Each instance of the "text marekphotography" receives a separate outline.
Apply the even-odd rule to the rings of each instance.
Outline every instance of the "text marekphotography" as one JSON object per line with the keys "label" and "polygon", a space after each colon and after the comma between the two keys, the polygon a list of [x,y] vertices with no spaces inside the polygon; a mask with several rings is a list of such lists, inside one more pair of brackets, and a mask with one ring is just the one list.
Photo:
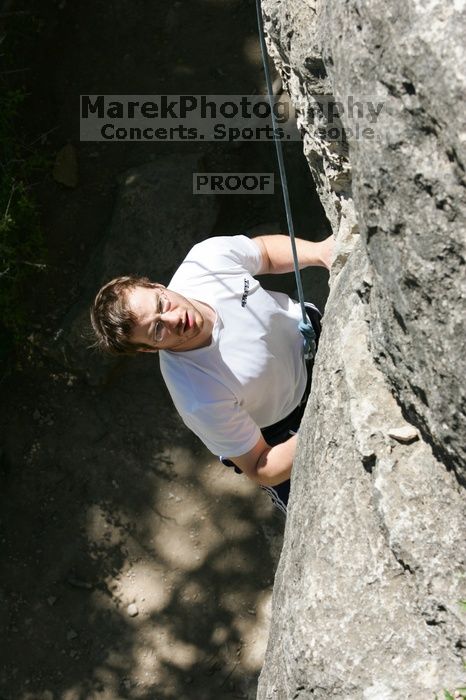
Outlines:
{"label": "text marekphotography", "polygon": [[[80,141],[118,142],[123,141],[270,141],[277,139],[284,141],[302,140],[303,135],[297,127],[296,117],[288,101],[275,96],[270,101],[267,95],[122,95],[80,95]],[[315,95],[310,101],[315,128],[330,140],[374,139],[376,135],[376,124],[384,108],[384,102],[379,99],[369,98],[358,100],[349,97],[345,103],[336,101],[331,96]]]}

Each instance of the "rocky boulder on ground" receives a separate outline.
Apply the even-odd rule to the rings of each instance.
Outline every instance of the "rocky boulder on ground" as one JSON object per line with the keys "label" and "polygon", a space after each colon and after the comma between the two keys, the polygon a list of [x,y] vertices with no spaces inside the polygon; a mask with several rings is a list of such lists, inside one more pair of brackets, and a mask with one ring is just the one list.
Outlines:
{"label": "rocky boulder on ground", "polygon": [[119,188],[111,224],[90,261],[82,282],[82,292],[76,305],[70,310],[54,342],[42,338],[43,349],[61,362],[69,369],[85,376],[92,384],[104,381],[111,369],[124,358],[109,358],[89,349],[94,339],[89,319],[89,309],[92,301],[101,285],[119,275],[137,274],[167,284],[179,263],[194,244],[210,236],[216,221],[218,205],[214,197],[195,197],[192,193],[191,181],[185,174],[201,170],[200,155],[187,153],[182,155],[171,155],[131,169],[119,176]]}

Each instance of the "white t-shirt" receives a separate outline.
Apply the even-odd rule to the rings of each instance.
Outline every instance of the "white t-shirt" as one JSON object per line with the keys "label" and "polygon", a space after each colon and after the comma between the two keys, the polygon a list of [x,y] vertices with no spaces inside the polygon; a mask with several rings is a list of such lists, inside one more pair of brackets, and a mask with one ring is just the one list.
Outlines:
{"label": "white t-shirt", "polygon": [[194,246],[176,272],[168,287],[188,298],[209,304],[217,313],[211,344],[205,347],[181,352],[159,351],[161,371],[175,405],[184,422],[214,454],[229,457],[242,455],[252,449],[260,438],[260,428],[271,425],[287,416],[299,403],[305,390],[307,375],[303,352],[303,339],[297,326],[301,317],[299,304],[282,293],[266,291],[254,277],[261,265],[261,253],[257,245],[245,235],[210,238]]}

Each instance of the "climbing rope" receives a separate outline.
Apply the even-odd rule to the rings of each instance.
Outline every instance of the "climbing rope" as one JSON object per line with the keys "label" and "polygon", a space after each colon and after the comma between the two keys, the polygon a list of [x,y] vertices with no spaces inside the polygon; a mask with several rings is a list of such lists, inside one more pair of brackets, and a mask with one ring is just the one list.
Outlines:
{"label": "climbing rope", "polygon": [[273,91],[268,62],[268,56],[264,33],[260,0],[256,0],[256,5],[258,26],[262,57],[267,86],[268,98],[270,106],[273,131],[273,139],[275,144],[278,162],[285,208],[288,228],[290,238],[293,257],[294,270],[297,286],[298,296],[302,315],[302,319],[299,323],[299,329],[304,338],[304,350],[306,359],[312,359],[316,351],[316,335],[312,325],[307,317],[296,246],[295,235],[283,155],[283,148],[277,125],[273,102]]}

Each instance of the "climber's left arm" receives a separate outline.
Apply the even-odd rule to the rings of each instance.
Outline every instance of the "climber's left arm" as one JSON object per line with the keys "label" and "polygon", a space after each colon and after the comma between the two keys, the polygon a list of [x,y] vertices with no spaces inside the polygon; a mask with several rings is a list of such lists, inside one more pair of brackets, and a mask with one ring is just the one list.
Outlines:
{"label": "climber's left arm", "polygon": [[[262,252],[262,265],[258,274],[273,274],[284,273],[293,271],[293,259],[290,238],[285,235],[278,234],[258,236],[252,239]],[[310,266],[320,266],[330,269],[332,261],[334,245],[334,238],[333,234],[323,241],[314,242],[296,238],[297,255],[300,269]]]}

